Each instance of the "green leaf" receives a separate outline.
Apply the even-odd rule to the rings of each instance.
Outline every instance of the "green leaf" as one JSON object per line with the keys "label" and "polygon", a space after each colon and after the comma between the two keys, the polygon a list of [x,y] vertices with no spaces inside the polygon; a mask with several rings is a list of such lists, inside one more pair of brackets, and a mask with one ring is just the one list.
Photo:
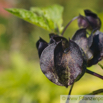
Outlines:
{"label": "green leaf", "polygon": [[103,64],[102,66],[99,62],[98,64],[103,70]]}
{"label": "green leaf", "polygon": [[63,21],[62,16],[63,11],[63,7],[59,5],[52,5],[54,6],[49,6],[45,8],[32,7],[31,10],[32,12],[37,13],[40,15],[42,15],[45,19],[50,28],[53,29],[57,30],[58,29],[60,33],[63,29],[62,25]]}
{"label": "green leaf", "polygon": [[49,31],[61,32],[63,29],[62,25],[63,21],[62,16],[63,11],[63,7],[59,5],[52,5],[54,6],[45,7],[47,8],[32,7],[30,10],[30,11],[24,9],[12,8],[6,9],[7,11],[15,15],[16,16],[17,16],[22,19],[38,26],[43,28]]}
{"label": "green leaf", "polygon": [[23,9],[9,8],[11,9],[6,9],[7,11],[15,15],[16,16],[17,16],[24,20],[36,25],[50,31],[50,29],[44,20],[42,16],[38,16],[38,15],[30,11],[28,11]]}

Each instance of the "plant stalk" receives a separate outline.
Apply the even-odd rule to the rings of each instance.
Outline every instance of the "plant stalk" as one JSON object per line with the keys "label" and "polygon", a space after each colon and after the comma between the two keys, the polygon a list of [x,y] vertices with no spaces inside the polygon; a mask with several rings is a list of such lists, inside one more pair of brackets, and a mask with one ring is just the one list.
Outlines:
{"label": "plant stalk", "polygon": [[100,90],[96,90],[91,93],[87,94],[90,95],[96,95],[102,93],[103,93],[103,89],[98,89]]}
{"label": "plant stalk", "polygon": [[73,18],[66,26],[63,30],[61,34],[63,37],[63,35],[67,28],[71,23],[73,21],[79,17],[77,16]]}
{"label": "plant stalk", "polygon": [[86,73],[90,74],[97,77],[101,79],[103,79],[103,76],[99,74],[94,72],[87,69],[86,68]]}
{"label": "plant stalk", "polygon": [[68,95],[66,102],[67,103],[69,103],[68,96],[70,99],[69,95],[70,96],[74,85],[75,80],[73,83],[73,84],[72,84],[69,92]]}

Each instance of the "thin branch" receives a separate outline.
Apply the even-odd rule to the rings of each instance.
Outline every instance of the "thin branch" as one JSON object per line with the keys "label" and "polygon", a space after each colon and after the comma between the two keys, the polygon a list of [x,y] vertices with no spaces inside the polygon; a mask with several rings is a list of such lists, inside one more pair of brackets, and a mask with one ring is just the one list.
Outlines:
{"label": "thin branch", "polygon": [[86,68],[86,73],[90,74],[97,77],[101,79],[103,79],[103,76],[94,72],[87,69]]}
{"label": "thin branch", "polygon": [[103,93],[103,89],[98,89],[100,90],[96,90],[91,93],[87,94],[90,95],[94,95],[98,94]]}
{"label": "thin branch", "polygon": [[66,26],[63,30],[61,34],[63,36],[64,33],[67,28],[71,23],[73,21],[79,17],[77,16],[78,17],[74,17]]}
{"label": "thin branch", "polygon": [[[98,89],[100,90],[96,90],[91,93],[84,95],[83,98],[87,97],[87,95],[93,95],[94,98],[95,96],[96,95],[102,93],[103,93],[103,89]],[[78,103],[84,103],[82,100],[84,99],[80,100],[80,102]],[[84,102],[87,103],[87,102],[88,101]]]}
{"label": "thin branch", "polygon": [[99,62],[98,64],[103,70],[103,64],[102,66]]}
{"label": "thin branch", "polygon": [[74,85],[75,80],[73,83],[74,84],[72,84],[69,92],[68,95],[66,102],[67,103],[69,103],[68,97],[70,96]]}

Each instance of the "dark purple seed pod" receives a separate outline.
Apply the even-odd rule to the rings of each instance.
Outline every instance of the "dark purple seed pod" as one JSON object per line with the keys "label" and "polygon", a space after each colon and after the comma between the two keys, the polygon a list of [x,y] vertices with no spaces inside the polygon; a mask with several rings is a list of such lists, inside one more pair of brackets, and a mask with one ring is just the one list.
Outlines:
{"label": "dark purple seed pod", "polygon": [[101,20],[100,19],[96,14],[89,10],[84,10],[86,17],[88,21],[92,28],[93,29],[100,29],[101,27]]}
{"label": "dark purple seed pod", "polygon": [[78,25],[81,29],[83,27],[84,28],[88,28],[89,26],[89,24],[87,20],[84,16],[80,15],[79,14],[78,21]]}
{"label": "dark purple seed pod", "polygon": [[[54,42],[50,44],[43,50],[41,55],[40,58],[40,66],[42,71],[49,80],[58,85],[67,87],[72,84],[74,83],[72,82],[79,80],[85,72],[86,66],[86,57],[84,53],[80,47],[74,42],[71,40],[68,41],[64,38],[59,36],[54,38],[53,38],[55,42]],[[66,47],[66,43],[68,43],[68,47],[66,48],[65,49],[67,49],[66,53],[65,51],[64,53],[64,47]]]}
{"label": "dark purple seed pod", "polygon": [[103,59],[103,33],[98,30],[98,32],[97,30],[93,36],[93,42],[91,47],[90,48],[91,52],[92,50],[93,57],[88,63],[88,65],[89,67],[93,65],[98,63],[99,61]]}
{"label": "dark purple seed pod", "polygon": [[58,81],[59,79],[57,78],[59,78],[56,72],[54,64],[54,50],[57,44],[55,43],[53,43],[49,45],[44,49],[40,58],[40,66],[42,71],[49,80],[54,83],[61,86],[64,84],[62,84]]}
{"label": "dark purple seed pod", "polygon": [[95,29],[99,30],[101,27],[101,20],[100,19],[96,14],[89,10],[84,10],[85,16],[85,17],[81,15],[79,15],[78,20],[78,26],[81,27],[86,28],[90,30],[94,30]]}
{"label": "dark purple seed pod", "polygon": [[50,41],[51,44],[51,41],[58,42],[62,41],[63,50],[66,50],[68,48],[69,44],[68,40],[65,38],[61,36],[56,36],[52,37],[52,39]]}
{"label": "dark purple seed pod", "polygon": [[59,42],[54,51],[54,57],[55,69],[59,78],[58,78],[60,83],[67,87],[72,84],[74,83],[72,82],[79,80],[85,72],[86,68],[86,57],[82,50],[79,47],[76,43],[71,40],[69,40],[69,43],[68,52],[64,53],[63,50],[62,46],[62,42]]}
{"label": "dark purple seed pod", "polygon": [[36,46],[38,51],[39,59],[40,57],[42,52],[48,45],[48,43],[41,38],[37,41]]}
{"label": "dark purple seed pod", "polygon": [[86,29],[84,28],[81,29],[77,30],[75,34],[73,35],[72,40],[75,42],[82,48],[86,55],[88,60],[92,58],[93,56],[92,52],[91,52],[90,48],[93,42],[93,36],[91,32],[91,34],[87,39],[86,33]]}

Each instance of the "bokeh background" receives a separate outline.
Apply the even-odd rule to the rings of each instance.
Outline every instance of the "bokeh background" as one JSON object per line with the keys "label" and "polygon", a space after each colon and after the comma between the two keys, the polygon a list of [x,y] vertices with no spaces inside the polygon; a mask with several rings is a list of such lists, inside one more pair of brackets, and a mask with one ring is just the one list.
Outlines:
{"label": "bokeh background", "polygon": [[[103,24],[103,0],[0,0],[0,103],[59,103],[60,101],[60,95],[67,95],[70,88],[61,87],[54,84],[47,79],[41,71],[40,67],[39,62],[38,54],[36,48],[36,41],[41,37],[47,41],[49,41],[49,35],[48,37],[49,32],[29,23],[22,20],[12,15],[4,10],[4,8],[23,8],[29,10],[31,6],[32,7],[43,7],[55,4],[59,4],[63,6],[64,8],[63,16],[64,24],[63,22],[64,27],[73,17],[80,15],[78,14],[84,14],[83,10],[85,9],[89,9],[98,14]],[[72,93],[74,95],[81,95],[90,93],[93,91],[98,89],[103,88],[103,80],[88,74],[85,74],[79,81],[75,83]],[[68,28],[65,33],[64,37],[71,37],[75,32],[78,28],[77,23],[77,21],[74,21]],[[102,75],[103,75],[103,70],[97,65],[90,67],[89,69],[90,69]],[[103,32],[103,27],[102,25],[101,31]],[[102,60],[100,64],[103,64]]]}

